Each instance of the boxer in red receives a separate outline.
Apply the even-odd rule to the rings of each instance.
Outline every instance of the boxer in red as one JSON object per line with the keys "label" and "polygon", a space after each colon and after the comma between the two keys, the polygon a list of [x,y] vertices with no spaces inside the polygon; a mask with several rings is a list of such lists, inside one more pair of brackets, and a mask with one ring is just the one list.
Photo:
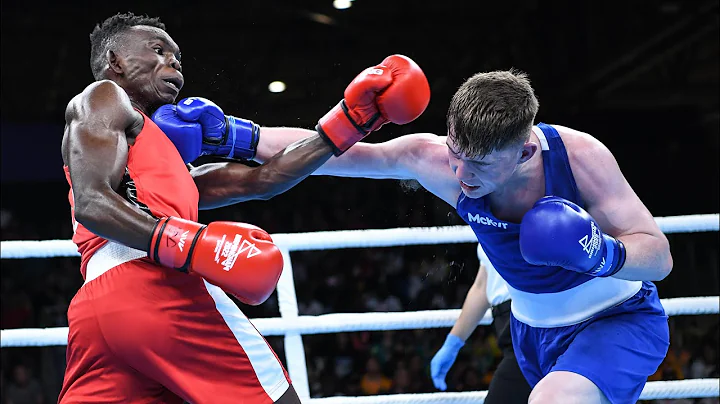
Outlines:
{"label": "boxer in red", "polygon": [[[282,256],[267,232],[250,224],[227,222],[197,223],[199,209],[209,209],[251,199],[267,199],[294,186],[331,157],[340,154],[386,122],[407,123],[421,114],[429,102],[429,87],[422,71],[409,59],[396,55],[360,74],[346,89],[344,99],[318,122],[317,133],[291,145],[261,166],[252,167],[233,161],[254,158],[261,127],[249,121],[224,115],[218,106],[207,100],[192,97],[172,106],[183,84],[179,49],[158,19],[128,14],[117,14],[96,27],[91,36],[91,63],[95,81],[68,103],[62,152],[68,182],[75,242],[81,255],[81,272],[85,281],[68,308],[69,330],[66,371],[59,403],[296,403],[300,401],[275,353],[225,292],[249,304],[260,304],[272,294],[283,267]],[[185,164],[204,154],[223,156],[231,160],[194,167]],[[158,125],[148,118],[153,112]],[[293,128],[266,128],[279,131]]]}

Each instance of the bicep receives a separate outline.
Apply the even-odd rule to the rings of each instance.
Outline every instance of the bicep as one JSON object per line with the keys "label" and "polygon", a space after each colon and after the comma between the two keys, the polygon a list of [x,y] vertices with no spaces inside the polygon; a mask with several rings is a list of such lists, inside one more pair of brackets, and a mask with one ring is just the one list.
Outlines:
{"label": "bicep", "polygon": [[79,102],[75,109],[70,115],[66,126],[65,141],[63,153],[70,172],[75,196],[82,195],[83,192],[117,188],[123,176],[128,156],[128,146],[125,132],[132,119],[132,113],[112,100],[97,94],[90,94],[87,100]]}
{"label": "bicep", "polygon": [[80,193],[83,188],[98,189],[104,187],[115,189],[120,182],[127,162],[127,143],[124,137],[124,132],[120,132],[106,128],[100,128],[93,125],[81,124],[70,124],[67,130],[68,141],[67,162],[75,194]]}
{"label": "bicep", "polygon": [[663,235],[652,215],[634,191],[622,173],[617,161],[609,150],[599,142],[591,142],[589,147],[584,151],[578,154],[577,160],[572,168],[581,195],[586,204],[587,211],[598,223],[603,232],[616,237],[633,234],[644,233],[655,235]]}
{"label": "bicep", "polygon": [[415,142],[414,147],[407,147],[408,152],[403,163],[404,171],[409,172],[411,177],[415,179],[427,190],[455,208],[461,192],[461,188],[449,163],[447,147],[445,142],[446,138],[434,135],[428,135]]}
{"label": "bicep", "polygon": [[341,156],[332,158],[318,170],[318,174],[348,177],[355,177],[381,179],[416,180],[427,190],[455,207],[460,193],[460,188],[449,165],[445,142],[445,138],[430,133],[418,133],[403,136],[381,143],[374,144],[366,143],[357,143]]}

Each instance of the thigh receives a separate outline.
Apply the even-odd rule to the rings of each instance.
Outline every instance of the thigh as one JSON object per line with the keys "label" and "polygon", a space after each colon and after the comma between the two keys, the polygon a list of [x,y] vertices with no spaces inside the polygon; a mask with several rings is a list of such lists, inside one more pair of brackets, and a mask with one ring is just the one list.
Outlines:
{"label": "thigh", "polygon": [[284,368],[269,345],[231,299],[219,288],[205,283],[205,294],[195,294],[190,302],[181,302],[156,310],[151,307],[132,316],[134,322],[130,330],[118,328],[118,324],[127,323],[130,318],[104,324],[103,331],[104,335],[117,335],[110,344],[115,352],[121,352],[128,364],[193,404],[216,403],[234,403],[242,396],[244,404],[267,404],[275,402],[285,394],[290,384]]}
{"label": "thigh", "polygon": [[106,344],[94,314],[93,301],[85,298],[85,291],[81,290],[71,304],[68,311],[69,331],[66,355],[66,368],[62,388],[58,398],[58,403],[182,403],[182,400],[159,383],[143,375],[130,367],[114,355]]}
{"label": "thigh", "polygon": [[528,403],[531,404],[575,404],[579,403],[588,404],[610,404],[610,402],[603,393],[592,381],[581,375],[566,371],[553,371],[544,377],[532,390]]}
{"label": "thigh", "polygon": [[511,316],[511,327],[513,350],[518,365],[527,381],[531,387],[535,386],[547,372],[544,366],[545,362],[544,357],[553,355],[557,349],[555,345],[545,343],[548,338],[544,338],[545,330],[531,327],[519,321],[513,316]]}
{"label": "thigh", "polygon": [[531,389],[520,369],[514,354],[515,353],[509,352],[505,354],[493,376],[484,402],[487,404],[527,404]]}
{"label": "thigh", "polygon": [[575,336],[565,352],[557,360],[551,371],[566,371],[581,375],[592,382],[613,403],[625,403],[637,401],[649,376],[655,372],[666,355],[669,344],[669,332],[666,316],[647,313],[624,313],[594,320]]}

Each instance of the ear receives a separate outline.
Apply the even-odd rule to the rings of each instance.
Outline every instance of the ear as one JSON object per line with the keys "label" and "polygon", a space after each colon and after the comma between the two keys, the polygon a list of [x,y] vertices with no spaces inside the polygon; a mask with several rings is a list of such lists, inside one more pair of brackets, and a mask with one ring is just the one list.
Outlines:
{"label": "ear", "polygon": [[108,50],[106,54],[106,59],[108,62],[108,68],[115,73],[119,75],[123,74],[123,69],[120,57],[112,50]]}
{"label": "ear", "polygon": [[518,164],[522,164],[532,158],[539,148],[537,143],[529,141],[524,144],[522,149],[518,160]]}

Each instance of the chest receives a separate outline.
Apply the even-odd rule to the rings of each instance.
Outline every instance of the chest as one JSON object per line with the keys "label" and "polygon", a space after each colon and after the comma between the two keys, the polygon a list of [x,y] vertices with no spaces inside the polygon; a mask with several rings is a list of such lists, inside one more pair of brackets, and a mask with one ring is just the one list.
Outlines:
{"label": "chest", "polygon": [[523,217],[532,207],[536,201],[545,196],[544,191],[534,189],[523,192],[514,192],[513,194],[500,196],[490,196],[488,199],[489,203],[488,207],[493,216],[500,220],[513,223],[520,223]]}
{"label": "chest", "polygon": [[511,186],[508,186],[500,192],[494,192],[487,196],[487,208],[493,216],[500,220],[515,223],[520,223],[524,215],[531,209],[535,202],[546,195],[545,175],[542,163],[540,161],[524,179]]}

